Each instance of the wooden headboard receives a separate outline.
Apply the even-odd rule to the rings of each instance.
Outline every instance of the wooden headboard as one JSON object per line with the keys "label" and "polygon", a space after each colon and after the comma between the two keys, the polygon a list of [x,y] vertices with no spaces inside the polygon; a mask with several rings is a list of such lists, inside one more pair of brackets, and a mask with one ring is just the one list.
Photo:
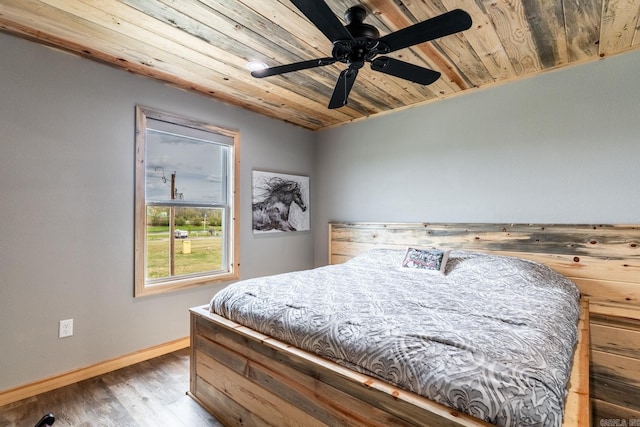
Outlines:
{"label": "wooden headboard", "polygon": [[364,251],[375,247],[394,248],[405,248],[410,245],[488,252],[530,259],[549,266],[574,281],[584,297],[588,299],[591,315],[591,397],[595,426],[603,418],[640,418],[640,354],[640,225],[567,225],[545,224],[456,224],[434,223],[334,223],[329,226],[329,260],[330,264],[341,263]]}
{"label": "wooden headboard", "polygon": [[487,252],[516,256],[533,260],[549,266],[573,280],[579,287],[583,295],[591,300],[640,308],[640,225],[588,225],[474,224],[410,223],[330,223],[329,259],[331,264],[343,262],[362,252],[374,247],[405,248],[409,245],[427,246]]}

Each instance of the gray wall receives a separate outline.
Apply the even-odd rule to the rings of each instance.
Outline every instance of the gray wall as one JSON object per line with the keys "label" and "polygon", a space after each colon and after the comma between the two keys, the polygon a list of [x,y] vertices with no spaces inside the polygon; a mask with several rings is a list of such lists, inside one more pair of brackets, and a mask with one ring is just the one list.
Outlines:
{"label": "gray wall", "polygon": [[[335,220],[477,222],[549,222],[640,223],[639,169],[640,147],[640,87],[637,83],[640,52],[631,53],[391,114],[316,133],[309,132],[111,68],[0,34],[0,204],[3,220],[0,227],[0,391],[188,335],[188,307],[205,303],[220,286],[137,299],[133,298],[133,242],[134,104],[146,105],[241,130],[241,258],[243,278],[307,268],[327,263],[327,221]],[[282,236],[252,236],[250,212],[252,168],[310,175],[313,231]],[[58,320],[75,318],[74,338],[57,339]]]}
{"label": "gray wall", "polygon": [[[573,223],[640,223],[640,83],[640,52],[636,51],[592,63],[551,72],[521,81],[501,85],[450,99],[320,132],[316,144],[317,208],[314,212],[316,230],[326,229],[327,221],[367,221]],[[318,232],[315,255],[317,266],[327,262],[327,235]]]}
{"label": "gray wall", "polygon": [[[313,263],[313,232],[255,239],[251,232],[251,172],[253,168],[309,175],[313,183],[313,133],[109,67],[66,54],[0,33],[0,204],[2,215],[0,230],[0,391],[189,335],[187,308],[207,303],[219,286],[133,299],[134,160],[134,105],[140,104],[240,130],[241,145],[241,229],[240,233],[242,278],[312,267]],[[57,339],[58,320],[74,318],[74,337]]]}

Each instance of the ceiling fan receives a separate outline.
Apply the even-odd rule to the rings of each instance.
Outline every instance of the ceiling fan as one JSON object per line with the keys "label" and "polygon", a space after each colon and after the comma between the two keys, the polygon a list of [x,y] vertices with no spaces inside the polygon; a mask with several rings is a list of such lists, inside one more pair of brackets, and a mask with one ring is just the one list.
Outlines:
{"label": "ceiling fan", "polygon": [[373,70],[421,84],[426,85],[433,83],[440,77],[441,73],[387,56],[379,56],[418,44],[465,30],[471,27],[472,22],[469,14],[459,8],[381,37],[377,28],[363,22],[368,12],[361,6],[355,6],[348,9],[343,15],[348,25],[344,26],[323,0],[291,0],[294,6],[300,10],[333,44],[332,56],[271,67],[251,72],[252,77],[260,78],[332,64],[336,62],[345,63],[348,67],[340,73],[328,106],[329,110],[347,105],[348,97],[359,71],[365,62],[369,62]]}

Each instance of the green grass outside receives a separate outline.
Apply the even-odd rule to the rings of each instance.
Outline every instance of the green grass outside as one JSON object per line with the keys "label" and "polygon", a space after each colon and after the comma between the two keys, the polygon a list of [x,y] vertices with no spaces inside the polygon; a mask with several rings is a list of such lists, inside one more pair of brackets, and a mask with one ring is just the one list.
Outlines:
{"label": "green grass outside", "polygon": [[[208,232],[200,230],[196,232],[191,232],[188,239],[175,239],[175,276],[223,269],[222,264],[222,241],[220,227],[215,227],[214,235],[210,236]],[[147,238],[147,279],[153,279],[169,277],[169,251],[170,245],[168,227],[148,227]],[[184,241],[190,242],[191,248],[191,254],[183,253]]]}

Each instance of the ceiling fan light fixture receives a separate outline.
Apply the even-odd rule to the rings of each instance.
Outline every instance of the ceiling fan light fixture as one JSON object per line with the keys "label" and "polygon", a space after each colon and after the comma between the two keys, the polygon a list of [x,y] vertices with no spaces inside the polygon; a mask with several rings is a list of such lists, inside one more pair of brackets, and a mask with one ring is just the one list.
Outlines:
{"label": "ceiling fan light fixture", "polygon": [[267,64],[261,61],[257,61],[253,60],[251,61],[250,61],[246,64],[246,68],[250,71],[260,71],[265,69],[269,67],[268,66]]}

